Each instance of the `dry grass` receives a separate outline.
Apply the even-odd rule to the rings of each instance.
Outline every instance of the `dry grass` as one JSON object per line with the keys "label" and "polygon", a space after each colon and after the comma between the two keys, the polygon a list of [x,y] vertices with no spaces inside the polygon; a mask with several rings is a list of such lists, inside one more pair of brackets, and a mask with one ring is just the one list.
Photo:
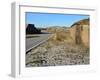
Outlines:
{"label": "dry grass", "polygon": [[[58,66],[65,65],[82,65],[86,64],[85,65],[90,63],[89,48],[89,23],[89,19],[86,19],[82,20],[73,24],[71,28],[70,29],[55,27],[57,28],[52,27],[47,29],[46,32],[54,33],[51,35],[53,35],[48,41],[36,48],[35,48],[27,54],[26,55],[26,66],[29,67],[50,66],[55,66],[60,65]],[[82,25],[76,29],[77,28],[76,23],[80,23]],[[83,43],[77,44],[75,43],[77,40]],[[81,30],[81,26],[83,26],[83,30]],[[80,35],[77,37],[76,33]]]}
{"label": "dry grass", "polygon": [[55,28],[57,29],[49,29],[48,31],[52,33],[53,33],[52,41],[53,39],[54,41],[55,42],[59,42],[57,43],[63,42],[72,43],[72,41],[73,41],[71,36],[70,35],[70,31],[66,29],[62,28],[57,28],[59,29]]}
{"label": "dry grass", "polygon": [[32,66],[30,67],[34,66],[32,67],[39,66],[50,66],[65,65],[74,65],[85,64],[89,64],[89,48],[85,47],[81,45],[76,45],[71,43],[73,43],[73,39],[71,38],[69,30],[67,31],[66,29],[60,28],[61,29],[57,28],[59,29],[48,29],[48,32],[52,32],[54,34],[52,34],[53,36],[45,43],[34,49],[26,55],[26,66],[28,67]]}

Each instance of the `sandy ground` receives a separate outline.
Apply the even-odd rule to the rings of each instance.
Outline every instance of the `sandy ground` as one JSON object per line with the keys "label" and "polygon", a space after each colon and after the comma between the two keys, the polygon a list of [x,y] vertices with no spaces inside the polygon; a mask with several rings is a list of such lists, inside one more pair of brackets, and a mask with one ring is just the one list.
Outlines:
{"label": "sandy ground", "polygon": [[74,45],[68,44],[64,42],[62,42],[58,44],[54,43],[51,41],[47,41],[47,42],[34,49],[27,54],[26,55],[26,67],[32,67],[47,66],[54,66],[69,65],[84,65],[89,64],[89,48],[84,47],[80,45]]}

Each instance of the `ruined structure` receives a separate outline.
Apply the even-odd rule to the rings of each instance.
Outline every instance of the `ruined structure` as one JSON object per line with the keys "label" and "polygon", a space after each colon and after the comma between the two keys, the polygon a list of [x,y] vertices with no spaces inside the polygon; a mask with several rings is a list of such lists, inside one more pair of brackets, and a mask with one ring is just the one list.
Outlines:
{"label": "ruined structure", "polygon": [[26,34],[40,34],[41,32],[41,30],[36,28],[34,24],[28,24],[26,28]]}
{"label": "ruined structure", "polygon": [[70,34],[71,38],[72,36],[73,42],[73,43],[78,44],[82,44],[86,46],[89,46],[89,19],[85,19],[83,20],[82,20],[78,22],[77,22],[71,26],[70,30],[69,28]]}

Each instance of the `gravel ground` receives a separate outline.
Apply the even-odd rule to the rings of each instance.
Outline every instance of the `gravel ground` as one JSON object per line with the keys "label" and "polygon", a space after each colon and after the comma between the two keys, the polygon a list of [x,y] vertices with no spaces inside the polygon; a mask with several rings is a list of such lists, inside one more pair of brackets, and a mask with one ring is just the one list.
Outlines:
{"label": "gravel ground", "polygon": [[54,66],[69,65],[84,65],[89,64],[89,48],[86,48],[82,46],[78,45],[72,45],[63,43],[59,45],[57,45],[53,44],[48,41],[49,42],[47,42],[44,44],[34,49],[26,54],[26,67],[32,67],[47,66]]}

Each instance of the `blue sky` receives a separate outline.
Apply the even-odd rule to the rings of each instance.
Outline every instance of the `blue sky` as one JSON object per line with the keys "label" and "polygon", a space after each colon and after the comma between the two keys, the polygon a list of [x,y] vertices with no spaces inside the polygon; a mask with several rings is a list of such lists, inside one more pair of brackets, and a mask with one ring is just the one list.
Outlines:
{"label": "blue sky", "polygon": [[72,14],[57,14],[43,13],[37,13],[27,12],[26,15],[26,24],[35,24],[36,27],[41,27],[39,28],[43,27],[56,26],[63,26],[70,27],[73,23],[83,19],[86,19],[90,17],[87,15]]}

